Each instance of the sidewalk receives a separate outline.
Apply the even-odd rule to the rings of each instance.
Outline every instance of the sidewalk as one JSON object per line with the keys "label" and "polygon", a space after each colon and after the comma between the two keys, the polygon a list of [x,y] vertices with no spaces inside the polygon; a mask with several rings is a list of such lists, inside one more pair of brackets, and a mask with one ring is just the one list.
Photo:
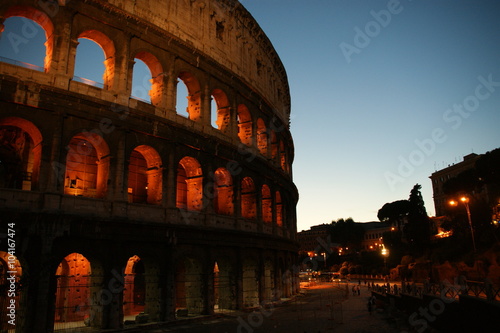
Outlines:
{"label": "sidewalk", "polygon": [[394,319],[391,323],[388,319],[387,310],[375,307],[370,316],[367,305],[371,292],[365,285],[360,285],[360,295],[353,296],[351,289],[354,284],[348,284],[349,295],[346,299],[345,284],[335,285],[331,283],[323,283],[304,290],[304,294],[294,297],[288,301],[267,308],[257,309],[253,311],[236,311],[222,315],[201,317],[197,320],[193,319],[165,324],[154,327],[140,327],[122,331],[160,333],[170,332],[181,333],[333,333],[399,333],[406,330],[402,327],[397,328]]}
{"label": "sidewalk", "polygon": [[354,285],[351,283],[349,286],[349,298],[342,303],[342,309],[343,317],[342,324],[337,325],[334,330],[335,333],[360,333],[401,332],[401,330],[394,327],[395,325],[389,324],[386,311],[380,308],[374,307],[371,316],[368,310],[367,304],[368,300],[371,295],[371,291],[365,286],[361,284],[360,295],[353,296],[350,288]]}

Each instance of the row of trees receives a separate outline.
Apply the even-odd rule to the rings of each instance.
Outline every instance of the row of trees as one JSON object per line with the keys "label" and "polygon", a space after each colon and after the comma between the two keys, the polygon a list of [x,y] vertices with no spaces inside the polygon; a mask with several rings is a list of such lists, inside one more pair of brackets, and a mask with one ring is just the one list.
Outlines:
{"label": "row of trees", "polygon": [[[435,227],[427,213],[421,191],[421,184],[415,184],[411,190],[408,200],[399,200],[384,204],[377,214],[379,220],[395,227],[394,231],[383,233],[383,243],[390,251],[390,260],[393,264],[397,264],[405,257],[420,257],[424,256],[432,260],[453,260],[470,252],[471,246],[471,234],[465,209],[450,208],[440,227],[451,232],[452,236],[448,238],[431,242],[431,238],[436,232]],[[478,159],[474,168],[461,173],[447,181],[443,187],[446,195],[456,198],[465,195],[470,199],[469,204],[477,245],[484,248],[489,247],[500,239],[500,228],[492,226],[492,207],[500,203],[500,149],[496,149],[483,155]],[[363,226],[356,222],[352,218],[342,219],[331,222],[330,229],[330,241],[344,248],[349,248],[353,260],[363,266],[379,263],[380,259],[380,253],[365,253],[361,251],[361,247],[365,232]],[[330,255],[327,259],[327,265],[339,264],[340,257]]]}

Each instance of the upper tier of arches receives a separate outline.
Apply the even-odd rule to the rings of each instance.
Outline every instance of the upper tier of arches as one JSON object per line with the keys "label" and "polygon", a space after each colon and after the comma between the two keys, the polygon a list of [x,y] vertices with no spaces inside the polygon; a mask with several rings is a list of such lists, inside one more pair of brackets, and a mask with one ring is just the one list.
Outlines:
{"label": "upper tier of arches", "polygon": [[[170,48],[156,45],[141,38],[132,37],[125,40],[123,33],[111,25],[105,24],[77,13],[72,20],[60,15],[67,7],[59,7],[48,15],[42,8],[26,5],[17,5],[0,8],[0,29],[4,30],[9,28],[9,18],[22,17],[41,26],[44,32],[46,51],[43,57],[45,76],[34,76],[30,77],[60,87],[65,87],[71,91],[150,111],[154,114],[206,132],[234,143],[243,145],[265,158],[285,172],[290,173],[294,154],[293,144],[288,127],[277,110],[273,108],[260,96],[253,94],[253,89],[244,84],[235,85],[227,81],[231,73],[222,73],[198,55],[194,58],[179,56],[180,50],[172,44]],[[102,63],[105,67],[100,84],[86,78],[80,78],[75,75],[75,69],[81,39],[89,40],[97,44],[103,51]],[[133,97],[132,81],[135,74],[134,65],[138,60],[144,63],[149,71],[143,81],[148,83],[148,97],[146,101],[152,108]],[[0,73],[20,75],[19,71],[0,63]],[[184,86],[188,96],[179,96],[180,85]],[[18,43],[24,42],[23,31],[23,25],[18,36]]]}

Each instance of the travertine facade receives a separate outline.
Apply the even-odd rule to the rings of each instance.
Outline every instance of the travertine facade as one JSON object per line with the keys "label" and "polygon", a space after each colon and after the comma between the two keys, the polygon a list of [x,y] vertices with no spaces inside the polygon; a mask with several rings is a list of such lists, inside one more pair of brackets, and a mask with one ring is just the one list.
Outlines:
{"label": "travertine facade", "polygon": [[[1,235],[10,223],[15,233],[15,249],[5,242],[0,243],[1,284],[8,286],[8,267],[15,267],[15,297],[1,294],[1,329],[14,329],[6,321],[5,305],[14,300],[17,315],[16,332],[43,332],[74,327],[119,328],[128,320],[156,322],[172,321],[180,316],[256,306],[297,292],[294,265],[297,250],[295,207],[299,196],[292,180],[293,143],[289,129],[290,97],[285,70],[266,35],[240,3],[232,0],[112,0],[0,1],[0,31],[7,31],[12,17],[23,17],[40,25],[44,29],[46,51],[41,69],[9,58],[0,62],[0,207]],[[92,40],[104,50],[102,86],[73,75],[80,39]],[[135,61],[142,60],[151,71],[149,101],[143,101],[131,96]],[[182,116],[176,92],[181,84],[187,89],[187,117]]]}

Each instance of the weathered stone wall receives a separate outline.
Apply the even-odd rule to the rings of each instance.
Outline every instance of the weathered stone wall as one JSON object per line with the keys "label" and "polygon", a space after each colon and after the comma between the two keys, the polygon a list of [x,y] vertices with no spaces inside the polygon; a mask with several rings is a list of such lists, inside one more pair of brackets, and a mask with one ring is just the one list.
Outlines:
{"label": "weathered stone wall", "polygon": [[[23,133],[27,159],[17,161],[23,173],[23,184],[0,182],[0,223],[14,223],[22,289],[18,298],[19,332],[47,332],[64,323],[62,317],[72,320],[82,317],[87,325],[97,328],[118,328],[123,326],[125,317],[143,309],[150,321],[175,321],[178,308],[186,308],[189,313],[212,313],[219,309],[236,309],[287,296],[298,290],[294,274],[297,190],[292,180],[293,142],[288,126],[289,94],[284,69],[267,38],[244,8],[235,1],[98,1],[56,1],[20,0],[0,2],[0,32],[7,17],[21,16],[40,24],[45,29],[47,50],[43,71],[0,61],[0,132]],[[100,45],[106,56],[103,88],[75,81],[74,70],[79,37],[91,39]],[[152,72],[151,104],[131,97],[134,58],[144,61]],[[176,86],[182,80],[189,89],[189,118],[179,115],[176,103]],[[57,269],[68,258],[86,258],[86,272]],[[79,291],[57,292],[58,282],[82,282]],[[220,127],[210,125],[211,97],[216,98]],[[132,258],[141,265],[126,268]],[[1,159],[9,146],[2,141]],[[3,259],[7,249],[2,242],[0,255]],[[1,178],[12,174],[2,169]],[[225,178],[219,183],[216,170]],[[216,184],[221,197],[214,196]],[[2,293],[0,304],[8,300]]]}
{"label": "weathered stone wall", "polygon": [[[152,24],[165,31],[174,38],[191,47],[242,78],[245,82],[254,87],[272,106],[279,114],[281,119],[288,124],[290,112],[290,102],[289,89],[285,70],[271,43],[249,12],[237,0],[220,0],[216,1],[198,0],[177,0],[173,1],[155,0],[136,1],[120,0],[109,0],[110,9],[118,8],[140,19],[146,18]],[[98,2],[104,1],[92,0]]]}

